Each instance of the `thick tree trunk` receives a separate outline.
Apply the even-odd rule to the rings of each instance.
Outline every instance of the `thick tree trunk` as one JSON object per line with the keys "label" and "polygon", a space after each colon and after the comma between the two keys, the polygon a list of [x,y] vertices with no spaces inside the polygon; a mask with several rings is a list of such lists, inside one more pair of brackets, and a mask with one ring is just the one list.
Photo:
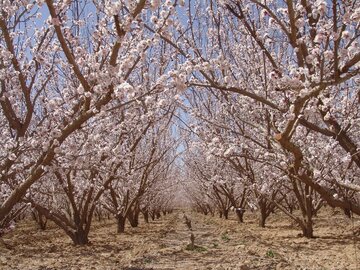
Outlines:
{"label": "thick tree trunk", "polygon": [[267,205],[266,202],[261,201],[258,203],[259,209],[259,226],[263,228],[265,227],[267,217],[268,217]]}
{"label": "thick tree trunk", "polygon": [[144,219],[145,223],[149,223],[149,212],[148,211],[144,211],[142,212]]}
{"label": "thick tree trunk", "polygon": [[136,210],[132,210],[134,211],[130,211],[127,216],[130,223],[131,227],[138,227],[139,223],[139,215],[140,211]]}
{"label": "thick tree trunk", "polygon": [[224,217],[227,221],[228,217],[229,211],[228,209],[224,209],[223,212]]}
{"label": "thick tree trunk", "polygon": [[302,228],[303,236],[307,238],[312,238],[314,237],[313,232],[313,225],[312,221],[307,221],[303,224]]}
{"label": "thick tree trunk", "polygon": [[87,233],[81,228],[79,228],[73,235],[71,238],[72,238],[74,244],[77,245],[85,245],[89,243],[88,237],[88,233]]}
{"label": "thick tree trunk", "polygon": [[42,215],[39,215],[38,223],[39,227],[41,230],[45,230],[46,228],[47,222],[47,218]]}
{"label": "thick tree trunk", "polygon": [[245,222],[243,220],[243,215],[244,217],[245,210],[241,209],[236,209],[235,211],[239,222],[241,223]]}
{"label": "thick tree trunk", "polygon": [[[306,213],[304,216],[304,226],[302,226],[303,236],[307,238],[312,238],[314,237],[313,232],[313,213],[312,209],[308,204],[308,208]],[[307,203],[311,205],[311,202],[307,202]]]}
{"label": "thick tree trunk", "polygon": [[38,225],[39,229],[44,230],[46,229],[47,222],[47,218],[41,213],[35,209],[34,209],[32,213],[34,219]]}
{"label": "thick tree trunk", "polygon": [[349,218],[351,218],[351,210],[349,209],[343,209],[345,215]]}
{"label": "thick tree trunk", "polygon": [[266,208],[264,209],[260,209],[259,216],[259,226],[263,228],[265,228],[266,222],[266,220],[268,216],[266,212],[267,212],[266,209]]}
{"label": "thick tree trunk", "polygon": [[117,233],[124,233],[125,231],[125,227],[126,217],[122,216],[123,215],[118,215],[117,218]]}

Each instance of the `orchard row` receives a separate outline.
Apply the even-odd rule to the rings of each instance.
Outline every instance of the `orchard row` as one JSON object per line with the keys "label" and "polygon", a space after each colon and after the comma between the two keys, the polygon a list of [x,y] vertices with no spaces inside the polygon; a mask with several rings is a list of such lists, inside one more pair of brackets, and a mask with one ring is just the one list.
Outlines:
{"label": "orchard row", "polygon": [[205,213],[219,211],[226,217],[230,208],[235,208],[240,222],[243,218],[244,209],[255,208],[260,212],[260,225],[265,226],[266,218],[277,207],[298,223],[305,237],[313,237],[313,217],[324,204],[343,209],[347,215],[360,214],[360,145],[360,64],[360,2],[354,1],[297,0],[293,1],[224,0],[54,1],[2,0],[0,7],[0,222],[1,235],[10,229],[20,214],[32,212],[42,227],[47,218],[62,228],[75,244],[87,244],[93,218],[111,214],[117,220],[119,233],[124,230],[125,220],[136,226],[139,214],[156,217],[188,199],[193,206]]}

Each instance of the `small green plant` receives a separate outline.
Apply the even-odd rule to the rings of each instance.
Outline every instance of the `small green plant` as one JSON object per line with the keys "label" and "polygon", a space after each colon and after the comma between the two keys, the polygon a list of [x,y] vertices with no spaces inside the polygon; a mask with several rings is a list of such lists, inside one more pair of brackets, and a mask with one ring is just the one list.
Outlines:
{"label": "small green plant", "polygon": [[221,236],[221,239],[226,242],[230,241],[230,239],[227,233],[223,233]]}
{"label": "small green plant", "polygon": [[185,249],[185,250],[199,252],[203,252],[208,250],[204,247],[195,245],[188,244]]}
{"label": "small green plant", "polygon": [[145,258],[144,261],[144,263],[151,263],[152,259],[151,261],[151,258]]}
{"label": "small green plant", "polygon": [[219,244],[218,246],[218,243],[212,243],[212,248],[218,248]]}
{"label": "small green plant", "polygon": [[275,256],[275,254],[271,249],[266,252],[266,256],[270,258],[274,258]]}

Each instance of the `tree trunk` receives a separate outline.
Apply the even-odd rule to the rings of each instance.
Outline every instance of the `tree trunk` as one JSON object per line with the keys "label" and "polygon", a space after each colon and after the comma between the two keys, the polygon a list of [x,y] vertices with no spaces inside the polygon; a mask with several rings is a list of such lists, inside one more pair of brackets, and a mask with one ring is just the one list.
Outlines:
{"label": "tree trunk", "polygon": [[149,223],[149,212],[148,211],[144,211],[142,212],[144,219],[145,223]]}
{"label": "tree trunk", "polygon": [[345,215],[349,218],[351,218],[351,210],[349,209],[343,209]]}
{"label": "tree trunk", "polygon": [[303,236],[307,238],[312,238],[314,237],[313,232],[313,224],[311,220],[309,221],[305,221],[302,227]]}
{"label": "tree trunk", "polygon": [[246,210],[240,209],[236,209],[236,212],[235,210],[238,220],[239,223],[243,223],[244,221],[243,222],[243,218],[245,211]]}
{"label": "tree trunk", "polygon": [[258,204],[259,208],[259,226],[263,228],[265,227],[266,220],[268,216],[267,211],[268,213],[267,209],[267,205],[265,201],[264,203],[261,199]]}
{"label": "tree trunk", "polygon": [[127,216],[128,219],[130,223],[131,227],[138,227],[139,223],[139,214],[140,212],[136,209],[134,210],[129,212]]}
{"label": "tree trunk", "polygon": [[38,223],[39,227],[41,230],[45,230],[46,228],[47,222],[47,218],[40,214],[38,218],[39,218]]}
{"label": "tree trunk", "polygon": [[266,217],[266,213],[263,213],[265,212],[261,210],[259,216],[259,225],[260,227],[265,228],[266,221],[267,215]]}
{"label": "tree trunk", "polygon": [[85,245],[89,243],[88,237],[88,233],[87,233],[81,228],[79,228],[73,235],[71,238],[72,238],[74,244],[77,245]]}
{"label": "tree trunk", "polygon": [[44,230],[46,229],[47,222],[47,218],[41,213],[35,209],[34,209],[32,213],[34,219],[38,225],[39,229]]}
{"label": "tree trunk", "polygon": [[224,217],[227,221],[228,217],[229,211],[228,209],[224,209],[223,212]]}
{"label": "tree trunk", "polygon": [[307,207],[306,211],[308,212],[304,213],[304,226],[302,227],[303,235],[304,237],[309,238],[313,238],[313,213],[312,208],[311,201],[309,201],[309,198],[306,198]]}
{"label": "tree trunk", "polygon": [[117,218],[117,233],[124,233],[125,231],[125,227],[126,217],[122,216],[123,215],[118,215]]}

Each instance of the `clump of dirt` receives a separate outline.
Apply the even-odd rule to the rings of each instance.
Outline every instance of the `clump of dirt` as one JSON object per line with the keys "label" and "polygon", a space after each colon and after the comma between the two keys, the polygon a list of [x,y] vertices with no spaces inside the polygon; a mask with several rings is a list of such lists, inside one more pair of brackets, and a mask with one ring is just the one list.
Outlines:
{"label": "clump of dirt", "polygon": [[[53,224],[49,224],[48,229],[44,231],[38,230],[33,222],[28,220],[20,223],[14,231],[4,236],[0,241],[0,269],[40,269],[44,270],[65,269],[122,269],[126,270],[205,269],[339,269],[356,269],[360,264],[356,254],[360,254],[359,238],[356,234],[356,228],[360,227],[360,222],[358,218],[351,220],[340,213],[332,214],[326,208],[315,220],[315,239],[308,239],[298,236],[300,230],[281,213],[277,213],[270,217],[266,228],[257,227],[256,213],[246,213],[245,222],[241,224],[236,221],[235,215],[226,220],[186,211],[186,216],[191,222],[191,231],[184,221],[183,214],[180,210],[148,224],[141,222],[138,228],[128,227],[126,233],[117,235],[115,221],[108,220],[101,222],[95,223],[90,235],[91,244],[87,246],[74,246],[69,238]],[[194,238],[190,239],[192,233]]]}

